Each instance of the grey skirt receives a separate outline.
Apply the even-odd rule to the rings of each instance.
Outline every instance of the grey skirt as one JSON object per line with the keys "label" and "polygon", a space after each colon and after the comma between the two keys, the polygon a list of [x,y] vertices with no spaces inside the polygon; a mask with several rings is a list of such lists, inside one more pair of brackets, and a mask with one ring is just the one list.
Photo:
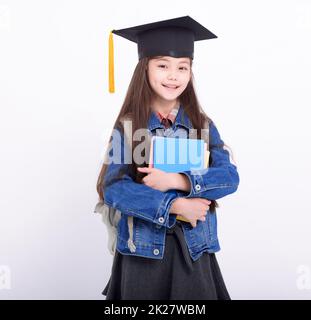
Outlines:
{"label": "grey skirt", "polygon": [[175,227],[166,230],[165,250],[163,259],[159,260],[137,256],[123,255],[116,250],[113,262],[110,278],[102,294],[106,296],[106,300],[211,300],[231,300],[225,285],[215,254],[205,252],[198,260],[194,261],[190,257],[184,237],[181,224],[185,222],[176,221]]}

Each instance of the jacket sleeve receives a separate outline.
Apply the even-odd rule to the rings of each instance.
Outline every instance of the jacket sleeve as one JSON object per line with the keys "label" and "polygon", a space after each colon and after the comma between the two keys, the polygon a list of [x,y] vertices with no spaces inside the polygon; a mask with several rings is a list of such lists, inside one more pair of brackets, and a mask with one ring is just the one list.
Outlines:
{"label": "jacket sleeve", "polygon": [[237,190],[239,183],[239,175],[236,166],[230,162],[229,152],[224,149],[224,144],[215,125],[212,121],[209,128],[210,132],[210,143],[209,152],[210,150],[211,163],[208,168],[201,170],[183,171],[181,173],[187,176],[191,184],[191,189],[189,194],[187,194],[186,198],[193,198],[198,197],[212,200],[216,200],[234,192]]}
{"label": "jacket sleeve", "polygon": [[[173,227],[176,221],[176,215],[169,213],[173,201],[178,198],[178,192],[173,189],[166,192],[162,192],[140,183],[135,182],[129,174],[129,167],[128,160],[125,161],[125,154],[131,158],[131,151],[127,143],[124,143],[124,136],[115,128],[113,136],[113,141],[109,146],[109,162],[104,179],[104,201],[107,205],[119,210],[124,214],[140,218],[169,228]],[[122,171],[122,176],[117,178],[121,169]]]}

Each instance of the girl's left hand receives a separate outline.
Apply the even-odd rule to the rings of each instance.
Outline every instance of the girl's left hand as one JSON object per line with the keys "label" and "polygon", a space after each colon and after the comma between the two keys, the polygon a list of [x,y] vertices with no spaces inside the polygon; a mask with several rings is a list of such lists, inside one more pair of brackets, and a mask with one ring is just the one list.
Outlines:
{"label": "girl's left hand", "polygon": [[162,171],[162,170],[154,168],[142,167],[144,168],[138,167],[137,170],[142,173],[147,173],[148,175],[143,178],[142,181],[144,184],[150,187],[158,190],[164,192],[173,188],[174,181],[171,180],[173,180],[170,173]]}

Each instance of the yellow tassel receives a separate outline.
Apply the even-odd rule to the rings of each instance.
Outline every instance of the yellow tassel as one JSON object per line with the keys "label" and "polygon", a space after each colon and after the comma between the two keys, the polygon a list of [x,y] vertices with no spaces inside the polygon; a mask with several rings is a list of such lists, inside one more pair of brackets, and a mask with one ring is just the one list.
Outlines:
{"label": "yellow tassel", "polygon": [[115,92],[114,73],[114,53],[113,38],[113,34],[114,33],[110,32],[109,39],[109,91],[110,93],[114,93]]}

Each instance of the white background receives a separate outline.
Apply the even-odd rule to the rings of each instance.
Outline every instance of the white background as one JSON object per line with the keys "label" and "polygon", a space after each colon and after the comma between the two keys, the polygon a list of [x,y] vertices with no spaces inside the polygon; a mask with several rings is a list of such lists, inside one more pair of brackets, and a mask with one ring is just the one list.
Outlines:
{"label": "white background", "polygon": [[108,31],[146,23],[188,15],[195,19],[216,34],[219,38],[195,43],[194,73],[198,97],[205,111],[215,122],[223,139],[233,150],[241,180],[238,192],[219,200],[218,223],[221,250],[217,256],[231,299],[311,299],[310,277],[311,263],[310,147],[311,67],[311,2],[302,0],[260,1],[140,1],[0,1],[0,140],[1,144],[0,195],[0,281],[7,281],[10,274],[10,288],[0,288],[0,299],[104,299],[101,293],[109,278],[113,257],[108,253],[106,229],[99,216],[92,212],[97,201],[96,184],[108,135],[119,112],[131,77],[138,60],[136,44],[114,35],[116,94],[108,94]]}

